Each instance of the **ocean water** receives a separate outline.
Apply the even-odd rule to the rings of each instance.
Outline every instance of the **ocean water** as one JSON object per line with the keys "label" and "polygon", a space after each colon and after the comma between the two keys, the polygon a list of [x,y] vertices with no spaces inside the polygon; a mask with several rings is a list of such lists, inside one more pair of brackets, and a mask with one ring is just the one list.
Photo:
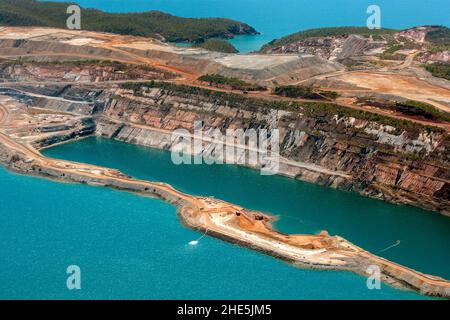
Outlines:
{"label": "ocean water", "polygon": [[[149,180],[166,182],[187,193],[206,196],[211,196],[244,206],[279,216],[279,220],[275,225],[280,231],[288,233],[316,233],[325,229],[333,235],[339,235],[368,250],[391,260],[424,272],[450,279],[450,218],[409,206],[398,206],[360,196],[356,194],[331,189],[279,176],[261,176],[259,171],[230,165],[174,165],[171,161],[170,152],[152,149],[104,139],[89,138],[77,142],[61,145],[47,150],[43,153],[50,157],[66,159],[116,168],[132,176]],[[401,241],[400,245],[384,252],[379,252],[397,241]]]}
{"label": "ocean water", "polygon": [[[195,247],[191,247],[186,243],[199,237],[197,233],[182,227],[176,216],[175,208],[160,201],[108,189],[52,182],[42,179],[13,174],[0,167],[0,286],[0,299],[271,299],[425,299],[415,293],[405,292],[384,286],[379,290],[367,290],[364,278],[345,272],[310,271],[297,269],[267,256],[210,238],[205,238]],[[67,275],[66,270],[69,265],[78,265],[81,270],[81,290],[69,291],[66,286]]]}
{"label": "ocean water", "polygon": [[380,6],[382,15],[382,26],[388,28],[407,28],[419,25],[443,25],[450,26],[450,2],[446,0],[376,0],[342,0],[338,1],[330,0],[315,1],[305,0],[242,0],[238,1],[220,0],[120,0],[77,0],[79,4],[86,8],[95,8],[110,12],[138,12],[152,10],[158,10],[184,17],[221,17],[235,19],[249,24],[262,33],[258,36],[244,36],[236,38],[230,41],[242,52],[247,52],[257,50],[264,44],[274,39],[305,29],[323,27],[348,26],[366,26],[367,15],[366,10],[369,5],[375,4]]}

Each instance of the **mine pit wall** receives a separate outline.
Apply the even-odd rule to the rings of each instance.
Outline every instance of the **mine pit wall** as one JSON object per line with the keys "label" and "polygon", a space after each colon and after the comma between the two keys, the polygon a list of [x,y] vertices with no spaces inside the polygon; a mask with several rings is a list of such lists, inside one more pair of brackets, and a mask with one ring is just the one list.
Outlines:
{"label": "mine pit wall", "polygon": [[[150,88],[143,94],[136,96],[129,90],[114,88],[105,89],[79,88],[73,87],[62,91],[61,96],[91,97],[95,103],[79,111],[85,114],[92,114],[96,122],[95,134],[107,138],[166,150],[171,147],[171,137],[167,132],[182,128],[193,132],[194,121],[203,121],[205,130],[219,128],[223,133],[227,129],[280,129],[280,155],[294,163],[280,163],[280,174],[308,182],[352,192],[393,203],[407,204],[450,215],[450,173],[448,160],[449,140],[445,133],[411,132],[372,122],[346,117],[341,117],[329,112],[310,114],[300,111],[293,112],[262,107],[257,103],[248,105],[193,93],[189,93]],[[40,101],[37,106],[63,111],[73,110],[69,104]],[[58,94],[58,88],[39,88],[54,96]],[[209,147],[206,143],[204,153],[210,152]],[[47,147],[54,142],[50,141],[42,145]],[[311,170],[308,165],[319,167]],[[340,172],[347,176],[331,173]],[[307,164],[298,166],[295,163]]]}
{"label": "mine pit wall", "polygon": [[20,81],[72,81],[88,82],[111,81],[133,79],[133,77],[129,77],[124,73],[115,72],[113,67],[99,67],[91,66],[73,67],[69,65],[64,65],[59,60],[60,64],[53,64],[32,66],[16,64],[10,64],[6,66],[0,66],[0,80],[17,82]]}
{"label": "mine pit wall", "polygon": [[47,135],[44,137],[36,140],[32,142],[32,146],[38,150],[40,150],[68,142],[81,139],[95,134],[96,128],[96,124],[93,118],[83,118],[78,121],[72,126],[67,126],[66,130],[56,131],[53,134]]}
{"label": "mine pit wall", "polygon": [[[205,125],[204,130],[218,128],[222,130],[242,128],[267,129],[276,128],[280,129],[281,155],[289,160],[314,165],[331,171],[342,172],[350,176],[349,178],[287,164],[281,164],[280,173],[301,180],[346,191],[356,192],[366,196],[394,203],[409,204],[450,216],[449,195],[450,191],[447,152],[449,148],[449,140],[445,133],[407,132],[396,132],[395,128],[359,119],[339,117],[332,114],[308,115],[297,112],[271,110],[250,106],[246,109],[236,107],[229,101],[218,101],[202,96],[167,91],[152,87],[143,97],[136,97],[121,90],[112,91],[108,100],[105,93],[102,97],[105,101],[102,116],[113,121],[104,120],[101,116],[97,121],[97,135],[126,142],[162,149],[170,149],[170,136],[150,129],[153,128],[171,131],[182,127],[192,132],[195,120],[201,120]],[[133,124],[149,126],[149,129],[134,127]],[[278,121],[273,120],[274,114]]]}
{"label": "mine pit wall", "polygon": [[40,40],[36,40],[20,39],[16,40],[12,39],[0,39],[0,55],[5,56],[27,56],[30,52],[44,54],[46,53],[51,55],[60,54],[75,56],[100,56],[105,58],[103,59],[113,59],[130,60],[129,56],[120,52],[98,47],[90,46],[83,46],[71,45],[66,43]]}
{"label": "mine pit wall", "polygon": [[35,105],[41,108],[53,110],[58,111],[65,113],[73,113],[83,115],[91,115],[94,105],[89,103],[77,103],[73,102],[61,101],[54,100],[42,98],[37,98],[39,101],[35,101]]}
{"label": "mine pit wall", "polygon": [[29,56],[23,61],[8,61],[0,62],[0,82],[23,82],[38,81],[43,82],[47,81],[52,82],[62,81],[67,82],[90,82],[94,83],[112,81],[120,81],[142,79],[150,80],[153,79],[172,79],[176,77],[174,74],[155,69],[149,69],[142,65],[129,65],[126,67],[123,65],[97,65],[94,58],[92,62],[75,56],[49,56]]}
{"label": "mine pit wall", "polygon": [[[0,39],[0,56],[28,57],[30,54],[40,56],[37,60],[51,61],[54,57],[60,61],[72,57],[83,57],[87,59],[95,57],[101,57],[106,60],[133,61],[136,54],[144,59],[149,58],[160,63],[195,74],[217,73],[227,76],[236,77],[263,85],[272,86],[276,83],[284,84],[293,83],[321,74],[342,70],[343,66],[338,63],[329,61],[316,56],[303,56],[292,62],[275,64],[274,66],[261,68],[249,68],[245,65],[226,65],[215,59],[231,55],[199,50],[195,52],[177,52],[169,47],[164,47],[145,50],[127,47],[117,47],[116,50],[88,45],[78,46],[43,38],[41,39],[24,39],[20,40],[6,39]],[[85,78],[93,80],[104,78],[111,80],[118,75],[108,76],[100,75],[81,75]],[[20,70],[14,70],[15,77],[20,79]],[[46,71],[42,70],[34,73],[45,75]]]}
{"label": "mine pit wall", "polygon": [[[132,144],[139,145],[162,150],[172,150],[173,145],[172,136],[170,132],[163,132],[139,127],[131,125],[126,125],[122,123],[112,122],[102,118],[98,118],[95,135],[104,138],[111,139]],[[314,170],[300,167],[286,163],[280,163],[278,174],[292,178],[297,178],[302,180],[319,184],[326,186],[333,186],[345,183],[346,179],[338,174],[335,175]],[[240,165],[261,171],[261,163],[249,163],[249,149],[237,148],[236,153],[239,159],[245,159],[246,163],[236,163],[236,165]],[[207,140],[207,137],[202,145],[203,145],[201,156],[205,159],[212,158],[212,153],[214,150],[214,143]],[[261,156],[258,152],[258,158]]]}
{"label": "mine pit wall", "polygon": [[[376,180],[373,186],[369,183],[359,182],[354,176],[349,178],[336,174],[321,172],[320,169],[310,169],[307,167],[300,167],[296,164],[280,163],[278,174],[303,181],[346,191],[358,192],[362,195],[395,203],[408,204],[418,206],[433,211],[446,204],[427,196],[427,194],[415,194],[389,188],[378,183],[390,172],[384,173],[385,164],[375,165],[373,174]],[[137,127],[132,125],[127,125],[115,123],[104,120],[98,120],[95,134],[100,137],[106,138],[133,144],[164,150],[170,150],[172,146],[171,139],[171,134]],[[203,157],[209,157],[211,150],[211,143],[203,143]],[[405,179],[421,179],[421,175],[409,172],[404,172]],[[432,184],[433,180],[427,177],[424,185],[431,183],[431,187],[438,187],[443,186],[441,182],[437,180],[436,184]],[[245,163],[244,166],[259,170],[261,166],[256,166]],[[421,184],[420,180],[407,182],[412,183]],[[301,161],[299,165],[305,165]],[[245,156],[248,157],[248,150]],[[357,157],[357,154],[351,156]]]}

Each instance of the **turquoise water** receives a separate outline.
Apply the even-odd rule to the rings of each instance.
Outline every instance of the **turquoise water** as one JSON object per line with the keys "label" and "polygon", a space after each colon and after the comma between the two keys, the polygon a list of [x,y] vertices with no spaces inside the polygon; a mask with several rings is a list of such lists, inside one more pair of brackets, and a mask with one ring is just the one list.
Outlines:
{"label": "turquoise water", "polygon": [[153,10],[158,10],[184,17],[224,17],[234,19],[248,23],[262,33],[260,36],[250,36],[239,37],[230,41],[242,52],[247,52],[257,50],[264,44],[272,40],[294,32],[310,28],[344,26],[365,26],[367,18],[366,10],[368,6],[375,3],[380,6],[382,14],[382,27],[401,29],[419,25],[440,24],[450,26],[450,4],[448,0],[379,0],[375,2],[370,0],[343,0],[339,1],[329,0],[318,1],[302,0],[242,0],[238,1],[220,0],[120,0],[77,0],[82,7],[92,7],[111,12],[131,12]]}
{"label": "turquoise water", "polygon": [[379,255],[421,271],[450,279],[450,218],[408,206],[398,206],[360,196],[356,194],[339,191],[278,176],[261,176],[258,171],[240,167],[225,165],[185,165],[177,166],[172,164],[169,152],[142,147],[104,139],[89,138],[78,142],[62,145],[44,151],[47,156],[72,160],[115,168],[139,178],[170,183],[177,188],[188,193],[215,197],[253,209],[280,215],[280,220],[275,224],[279,230],[289,233],[316,233],[324,229],[335,235],[340,235],[372,252],[376,253],[400,240],[401,245]]}
{"label": "turquoise water", "polygon": [[[205,238],[195,247],[190,247],[186,244],[200,235],[181,226],[175,214],[175,208],[159,201],[109,189],[59,183],[10,173],[0,167],[0,277],[0,299],[343,299],[418,299],[424,297],[383,286],[382,290],[371,291],[366,289],[364,278],[349,273],[308,271],[297,269],[267,256],[231,245],[212,238]],[[66,268],[70,265],[78,265],[81,269],[81,291],[69,291],[66,287]]]}

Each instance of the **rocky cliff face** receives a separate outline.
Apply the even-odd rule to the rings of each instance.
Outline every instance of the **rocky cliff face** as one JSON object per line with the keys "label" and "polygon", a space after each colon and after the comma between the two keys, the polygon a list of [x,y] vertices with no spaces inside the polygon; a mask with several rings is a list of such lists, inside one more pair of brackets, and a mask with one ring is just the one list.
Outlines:
{"label": "rocky cliff face", "polygon": [[176,77],[174,75],[144,66],[127,66],[119,64],[113,65],[104,65],[104,62],[96,61],[91,62],[87,61],[47,62],[36,62],[8,61],[0,62],[0,81],[65,81],[72,82],[76,81],[85,82],[98,82],[128,80],[141,79],[170,79]]}
{"label": "rocky cliff face", "polygon": [[414,42],[418,42],[421,43],[425,42],[427,34],[431,31],[432,27],[428,26],[422,26],[420,27],[416,27],[404,30],[401,31],[395,34],[396,39],[397,38],[406,38]]}
{"label": "rocky cliff face", "polygon": [[311,54],[330,60],[336,60],[340,61],[352,57],[364,56],[364,55],[369,54],[376,49],[381,49],[386,47],[386,42],[381,41],[377,41],[357,35],[345,35],[347,36],[324,37],[314,37],[279,46],[265,48],[262,52],[269,54],[284,54],[288,53]]}
{"label": "rocky cliff face", "polygon": [[420,63],[437,62],[435,61],[448,62],[450,53],[448,49],[448,28],[437,26],[422,26],[396,32],[391,34],[387,33],[383,35],[368,37],[356,34],[352,34],[328,36],[313,36],[305,38],[301,40],[296,40],[295,34],[291,36],[291,40],[282,41],[280,44],[276,41],[267,45],[262,48],[262,53],[270,54],[306,53],[319,56],[325,59],[338,61],[346,64],[350,63],[348,59],[355,61],[349,65],[354,66],[356,62],[367,59],[378,60],[403,60],[402,54],[394,55],[395,52],[403,50],[403,54],[411,50],[415,50],[421,53],[414,59]]}
{"label": "rocky cliff face", "polygon": [[[338,63],[325,60],[318,56],[304,55],[273,55],[269,56],[260,54],[242,55],[213,52],[199,48],[182,48],[168,45],[151,38],[133,37],[83,31],[75,31],[59,29],[39,28],[16,28],[9,27],[0,29],[0,56],[22,58],[27,60],[46,61],[87,60],[86,59],[119,61],[123,63],[129,62],[133,64],[139,62],[145,65],[157,65],[164,66],[166,70],[178,70],[196,77],[203,74],[214,73],[240,78],[265,85],[291,83],[324,73],[342,70],[343,66]],[[62,77],[67,77],[71,80],[78,78],[91,81],[116,80],[125,76],[116,73],[112,74],[107,70],[94,70],[85,71],[81,74],[77,70],[67,72]],[[45,70],[29,70],[8,70],[2,74],[12,74],[16,79],[25,76],[35,77],[42,75],[42,80],[46,80],[46,76],[52,79],[52,73]],[[138,79],[167,79],[167,77],[146,77],[141,75]],[[129,69],[125,74],[130,75]]]}
{"label": "rocky cliff face", "polygon": [[419,55],[416,60],[422,63],[442,62],[450,63],[450,51],[440,51],[438,52],[426,52],[422,54]]}
{"label": "rocky cliff face", "polygon": [[[195,121],[201,121],[204,138],[201,151],[196,152],[207,158],[215,154],[218,147],[214,140],[214,128],[224,133],[227,129],[279,129],[280,155],[279,174],[321,185],[359,193],[363,195],[395,203],[409,204],[450,215],[449,190],[450,173],[448,152],[450,141],[446,132],[416,124],[350,110],[329,104],[300,104],[258,99],[187,87],[154,83],[141,84],[132,84],[132,88],[124,86],[112,88],[66,87],[40,87],[35,89],[53,97],[79,99],[95,98],[96,104],[87,104],[83,114],[93,115],[96,122],[96,135],[104,137],[160,149],[170,149],[176,141],[172,134],[175,129],[185,129],[192,134]],[[65,111],[57,101],[50,104],[42,99],[35,99],[31,104]],[[268,164],[244,162],[239,164],[257,168]],[[249,152],[247,147],[238,150],[245,159]]]}
{"label": "rocky cliff face", "polygon": [[[271,129],[276,128],[280,130],[281,155],[283,160],[280,164],[280,173],[297,179],[354,192],[391,202],[410,204],[450,215],[449,194],[449,173],[448,158],[449,140],[446,133],[432,130],[419,126],[402,127],[401,123],[386,124],[382,121],[339,115],[340,111],[330,110],[312,111],[306,108],[298,111],[272,109],[268,103],[251,99],[244,101],[221,100],[202,94],[192,94],[157,88],[144,88],[137,93],[130,90],[119,89],[102,93],[103,105],[97,124],[98,135],[123,141],[167,150],[172,145],[171,130],[183,128],[192,132],[195,121],[202,121],[204,132],[210,132],[214,129]],[[204,142],[203,154],[212,154],[215,144]]]}

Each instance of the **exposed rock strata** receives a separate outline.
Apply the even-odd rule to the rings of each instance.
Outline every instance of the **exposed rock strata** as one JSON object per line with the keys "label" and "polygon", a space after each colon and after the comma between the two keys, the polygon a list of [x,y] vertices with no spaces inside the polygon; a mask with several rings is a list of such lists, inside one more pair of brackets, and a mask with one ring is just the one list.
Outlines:
{"label": "exposed rock strata", "polygon": [[326,37],[315,37],[292,43],[280,46],[273,47],[269,47],[262,52],[269,54],[292,53],[317,55],[325,59],[342,61],[347,58],[354,57],[363,56],[376,49],[380,49],[386,46],[385,42],[376,41],[357,35],[350,35],[346,36]]}
{"label": "exposed rock strata", "polygon": [[181,48],[171,46],[154,39],[116,35],[83,31],[43,28],[19,28],[8,27],[0,29],[0,56],[17,58],[22,57],[44,60],[54,60],[59,61],[70,58],[111,60],[123,62],[156,65],[169,69],[183,70],[192,76],[209,73],[217,73],[227,76],[237,77],[266,85],[272,85],[276,83],[292,83],[313,76],[344,69],[342,65],[311,55],[288,55],[270,56],[259,54],[239,55],[235,54],[215,53],[203,49]]}
{"label": "exposed rock strata", "polygon": [[35,63],[9,61],[9,62],[0,63],[0,81],[49,81],[92,82],[118,81],[123,80],[146,79],[170,79],[175,77],[174,75],[142,66],[128,66],[125,72],[118,67],[103,65],[97,66],[95,62],[80,62],[79,65],[71,61],[67,62],[49,63],[33,62]]}
{"label": "exposed rock strata", "polygon": [[[168,150],[171,146],[170,131],[180,128],[193,130],[194,121],[199,120],[205,124],[203,130],[207,132],[215,127],[221,129],[280,128],[281,156],[295,163],[291,164],[281,163],[280,173],[297,179],[354,192],[391,202],[415,205],[430,210],[438,211],[446,215],[450,214],[449,197],[449,173],[448,158],[449,140],[447,134],[422,131],[402,131],[393,127],[358,119],[329,114],[309,116],[296,112],[257,109],[250,111],[233,107],[231,103],[226,101],[218,102],[196,95],[187,96],[154,88],[148,90],[144,97],[133,97],[129,92],[117,91],[105,104],[102,114],[112,121],[98,120],[97,135],[124,141]],[[296,163],[316,165],[319,171],[303,166],[296,166]],[[321,167],[332,172],[347,174],[350,178],[337,174],[324,173]],[[204,151],[211,152],[211,146],[204,144]],[[271,124],[274,114],[277,120]]]}
{"label": "exposed rock strata", "polygon": [[[270,109],[270,105],[251,100],[245,105],[238,101],[220,100],[200,94],[190,94],[156,88],[146,88],[137,95],[131,91],[122,89],[98,89],[66,87],[51,86],[33,88],[35,94],[41,92],[59,99],[90,99],[97,102],[85,105],[82,114],[95,115],[97,135],[126,142],[167,150],[172,146],[171,135],[173,130],[182,128],[192,132],[195,121],[203,121],[203,131],[207,133],[217,128],[223,132],[227,129],[279,129],[281,158],[279,173],[296,179],[353,192],[390,202],[413,205],[450,215],[449,192],[449,166],[448,161],[449,139],[446,133],[428,131],[421,126],[404,129],[371,121],[344,116],[327,111],[312,114],[308,112]],[[66,103],[42,98],[29,101],[32,105],[62,111],[79,112]],[[215,144],[204,140],[202,154],[206,157],[214,152]],[[257,168],[259,164],[243,163]],[[25,99],[22,95],[16,99]]]}

